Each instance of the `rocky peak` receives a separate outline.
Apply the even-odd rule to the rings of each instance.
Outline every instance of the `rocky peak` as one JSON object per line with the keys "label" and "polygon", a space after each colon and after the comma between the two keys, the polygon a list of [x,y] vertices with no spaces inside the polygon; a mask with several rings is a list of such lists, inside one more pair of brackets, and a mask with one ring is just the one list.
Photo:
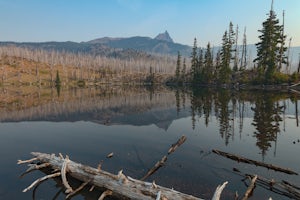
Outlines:
{"label": "rocky peak", "polygon": [[174,43],[172,42],[174,42],[173,39],[172,39],[167,31],[163,32],[165,33],[159,33],[154,39],[165,41]]}

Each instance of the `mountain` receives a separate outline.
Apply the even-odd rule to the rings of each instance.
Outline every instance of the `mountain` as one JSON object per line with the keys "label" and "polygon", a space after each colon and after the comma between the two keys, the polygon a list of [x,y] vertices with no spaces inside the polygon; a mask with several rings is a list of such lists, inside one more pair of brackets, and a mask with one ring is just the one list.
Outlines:
{"label": "mountain", "polygon": [[168,42],[174,43],[173,39],[172,39],[167,31],[163,32],[165,33],[161,33],[157,35],[154,39]]}
{"label": "mountain", "polygon": [[191,51],[191,47],[187,45],[183,45],[178,43],[174,43],[168,32],[158,34],[155,38],[137,36],[125,38],[116,38],[108,37],[98,38],[90,41],[77,43],[78,42],[69,42],[71,41],[63,42],[24,42],[20,43],[16,42],[0,42],[0,46],[11,45],[33,49],[37,49],[37,48],[46,50],[67,51],[65,52],[80,53],[78,52],[100,55],[116,57],[125,57],[133,53],[138,56],[142,53],[147,54],[175,55],[176,55],[179,50],[183,56],[189,56]]}
{"label": "mountain", "polygon": [[99,44],[104,45],[111,48],[130,49],[134,49],[140,51],[141,51],[152,54],[175,55],[176,55],[179,50],[183,56],[189,56],[191,52],[191,47],[187,45],[183,45],[178,43],[174,43],[172,39],[167,31],[164,32],[159,34],[154,38],[147,37],[137,36],[126,38],[112,38],[110,37],[98,38],[84,43],[87,44],[94,44],[92,45]]}

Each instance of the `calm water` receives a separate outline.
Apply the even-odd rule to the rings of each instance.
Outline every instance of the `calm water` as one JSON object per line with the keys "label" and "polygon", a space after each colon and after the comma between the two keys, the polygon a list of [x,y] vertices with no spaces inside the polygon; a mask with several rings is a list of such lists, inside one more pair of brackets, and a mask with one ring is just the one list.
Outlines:
{"label": "calm water", "polygon": [[[210,199],[217,185],[226,181],[230,181],[223,193],[223,199],[233,199],[235,192],[242,196],[250,182],[232,170],[237,167],[242,173],[257,174],[269,179],[274,179],[278,181],[285,180],[300,186],[300,180],[299,175],[289,175],[260,167],[236,162],[212,153],[211,149],[217,149],[259,161],[269,163],[294,170],[300,174],[300,161],[298,157],[300,150],[300,134],[298,110],[300,96],[292,93],[240,91],[225,91],[201,90],[187,91],[183,90],[132,88],[103,88],[63,89],[59,92],[54,89],[22,88],[6,88],[1,90],[0,111],[0,167],[0,199],[65,199],[59,180],[49,180],[41,184],[36,190],[23,193],[21,192],[36,179],[44,175],[43,171],[35,171],[21,178],[18,177],[27,169],[26,165],[16,165],[17,159],[31,159],[30,152],[37,151],[48,153],[59,153],[68,154],[72,160],[96,167],[103,160],[102,168],[116,174],[121,168],[125,174],[137,178],[142,178],[152,166],[166,154],[171,144],[175,143],[183,134],[187,137],[187,141],[169,156],[165,166],[147,179],[161,185],[203,198]],[[289,199],[286,197],[269,191],[260,186],[256,186],[252,199],[266,199],[270,196],[274,199]],[[89,188],[71,199],[98,199],[100,191],[88,192]],[[110,159],[105,158],[110,152],[114,152],[114,156]]]}

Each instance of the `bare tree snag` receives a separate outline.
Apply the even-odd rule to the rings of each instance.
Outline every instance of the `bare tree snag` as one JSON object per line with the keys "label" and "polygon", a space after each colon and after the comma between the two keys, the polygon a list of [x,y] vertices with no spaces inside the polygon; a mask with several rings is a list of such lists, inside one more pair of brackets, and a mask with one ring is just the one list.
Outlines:
{"label": "bare tree snag", "polygon": [[[157,198],[159,191],[160,193],[160,199],[165,199],[172,200],[170,199],[183,200],[202,200],[196,197],[179,192],[162,186],[156,185],[155,184],[155,188],[152,183],[142,181],[131,178],[126,176],[120,171],[118,175],[112,174],[103,170],[98,171],[98,169],[68,160],[66,173],[74,178],[83,182],[88,182],[92,185],[112,191],[112,196],[116,198],[127,198],[135,200],[141,200],[139,199],[148,200],[152,200]],[[42,163],[50,163],[51,167],[54,169],[61,171],[66,159],[63,159],[57,156],[38,152],[30,153],[37,158],[36,160]],[[60,176],[62,172],[57,172],[57,173],[43,177],[44,178],[39,179],[29,187],[24,190],[24,192],[30,189],[36,184],[42,180],[48,179],[50,177]]]}
{"label": "bare tree snag", "polygon": [[278,166],[274,166],[274,165],[261,162],[253,160],[243,157],[228,153],[214,149],[213,148],[212,152],[218,155],[220,155],[236,161],[251,164],[253,164],[257,166],[261,166],[270,169],[288,174],[294,175],[298,175],[299,174],[290,169],[284,168]]}

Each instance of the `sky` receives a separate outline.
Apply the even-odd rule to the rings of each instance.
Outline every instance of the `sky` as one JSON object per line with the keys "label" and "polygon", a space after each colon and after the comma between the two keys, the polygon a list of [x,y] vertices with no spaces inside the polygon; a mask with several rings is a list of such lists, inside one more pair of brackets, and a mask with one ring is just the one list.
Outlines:
{"label": "sky", "polygon": [[[158,34],[167,30],[175,42],[192,46],[194,38],[197,38],[198,46],[205,46],[209,41],[212,45],[217,46],[221,44],[222,35],[228,27],[230,20],[235,26],[239,25],[239,40],[241,44],[242,38],[245,26],[247,31],[247,44],[253,44],[258,42],[258,30],[262,28],[262,22],[266,19],[271,7],[271,0],[0,0],[0,41],[33,42],[58,41],[69,41],[80,42],[108,36],[111,37],[121,37],[144,36],[153,38]],[[282,23],[282,13],[285,9],[285,32],[288,38],[292,38],[291,46],[300,46],[300,0],[274,0],[274,11]]]}

